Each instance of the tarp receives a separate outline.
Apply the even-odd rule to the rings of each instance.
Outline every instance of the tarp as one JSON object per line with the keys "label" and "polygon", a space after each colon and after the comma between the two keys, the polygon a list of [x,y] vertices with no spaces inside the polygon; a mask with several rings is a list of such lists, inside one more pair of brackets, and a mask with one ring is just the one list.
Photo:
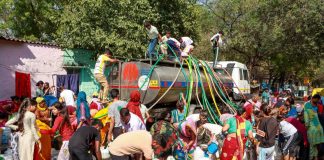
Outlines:
{"label": "tarp", "polygon": [[15,72],[15,92],[16,96],[21,97],[27,97],[31,98],[31,89],[30,74],[23,73],[17,72]]}
{"label": "tarp", "polygon": [[[66,89],[72,90],[76,95],[77,95],[79,91],[79,74],[68,74],[66,75],[57,75],[57,87],[65,86],[63,87]],[[57,95],[58,98],[60,94],[60,93],[58,90]]]}
{"label": "tarp", "polygon": [[321,94],[319,95],[324,96],[324,88],[314,88],[312,92],[312,96],[316,94]]}

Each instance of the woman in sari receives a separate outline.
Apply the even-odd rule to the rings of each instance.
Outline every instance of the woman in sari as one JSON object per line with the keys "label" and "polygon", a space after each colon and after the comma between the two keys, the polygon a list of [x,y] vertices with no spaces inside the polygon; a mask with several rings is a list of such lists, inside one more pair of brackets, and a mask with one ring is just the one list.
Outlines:
{"label": "woman in sari", "polygon": [[320,95],[317,94],[312,97],[312,98],[310,102],[305,103],[304,110],[304,115],[305,125],[307,129],[307,134],[310,147],[310,152],[309,156],[311,160],[317,160],[318,152],[320,147],[318,146],[322,143],[324,143],[324,136],[323,129],[320,123],[317,112],[317,107],[318,103],[321,98]]}
{"label": "woman in sari", "polygon": [[186,101],[184,97],[183,93],[180,93],[180,98],[176,104],[176,109],[172,110],[171,113],[171,124],[175,124],[175,126],[178,122],[179,123],[185,119],[185,116],[187,112],[185,105],[186,107]]}
{"label": "woman in sari", "polygon": [[43,159],[47,160],[51,159],[51,130],[50,126],[49,126],[52,119],[50,117],[50,112],[46,105],[45,99],[42,97],[38,97],[37,99],[36,97],[37,107],[35,112],[36,118],[36,123],[40,133],[41,133],[41,139],[40,137],[41,147],[42,147],[40,152],[38,156],[35,157],[35,159]]}
{"label": "woman in sari", "polygon": [[141,96],[139,91],[137,90],[135,90],[131,92],[130,96],[130,100],[127,105],[126,108],[129,109],[130,112],[138,116],[143,122],[144,124],[144,117],[143,119],[142,114],[140,108],[141,103],[140,102],[140,98]]}
{"label": "woman in sari", "polygon": [[243,108],[239,108],[236,115],[235,116],[228,119],[223,127],[222,132],[223,135],[226,135],[226,139],[224,141],[220,158],[222,160],[234,160],[232,159],[238,160],[242,160],[243,158],[245,145],[247,141],[246,137],[253,138],[252,127],[251,123],[242,117],[240,116],[245,112]]}
{"label": "woman in sari", "polygon": [[78,93],[77,102],[77,107],[76,112],[77,118],[78,128],[84,125],[90,125],[90,118],[91,118],[89,105],[86,99],[86,93],[82,91]]}
{"label": "woman in sari", "polygon": [[189,118],[187,120],[180,122],[178,126],[178,130],[179,134],[180,142],[178,146],[178,153],[186,153],[184,154],[188,157],[183,157],[179,156],[179,154],[174,157],[177,159],[184,159],[182,158],[189,159],[187,160],[193,159],[193,154],[196,147],[197,139],[197,133],[196,122],[193,120]]}
{"label": "woman in sari", "polygon": [[153,124],[151,128],[149,129],[152,136],[152,147],[154,152],[154,156],[160,160],[166,160],[172,153],[174,147],[177,141],[177,134],[176,130],[172,125],[172,124],[167,121],[166,122],[167,113],[165,112],[161,112],[157,117],[157,122]]}

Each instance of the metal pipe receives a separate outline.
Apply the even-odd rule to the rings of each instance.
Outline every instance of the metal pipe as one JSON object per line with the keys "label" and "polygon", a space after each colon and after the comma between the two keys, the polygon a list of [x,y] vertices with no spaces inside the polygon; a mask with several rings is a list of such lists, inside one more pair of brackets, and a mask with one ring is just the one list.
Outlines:
{"label": "metal pipe", "polygon": [[122,72],[121,74],[122,70],[122,64],[121,63],[123,62],[119,61],[119,71],[118,72],[119,76],[118,74],[119,78],[119,89],[120,97],[122,97],[121,86],[122,85],[121,82],[122,81],[121,78]]}
{"label": "metal pipe", "polygon": [[217,63],[218,56],[219,52],[219,47],[216,47],[216,52],[215,54],[215,49],[213,49],[214,51],[215,61],[214,59],[213,65],[213,69]]}

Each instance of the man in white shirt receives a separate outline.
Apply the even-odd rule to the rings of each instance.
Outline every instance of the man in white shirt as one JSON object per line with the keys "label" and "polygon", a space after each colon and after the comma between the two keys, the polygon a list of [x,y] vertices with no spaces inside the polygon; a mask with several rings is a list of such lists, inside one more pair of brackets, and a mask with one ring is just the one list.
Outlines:
{"label": "man in white shirt", "polygon": [[210,40],[213,46],[213,48],[220,47],[218,46],[222,45],[222,41],[223,43],[222,38],[223,33],[224,32],[220,31],[218,33],[212,36]]}
{"label": "man in white shirt", "polygon": [[161,35],[159,33],[156,27],[152,25],[151,24],[149,21],[145,21],[144,24],[144,26],[147,32],[148,38],[150,39],[150,43],[149,43],[147,55],[151,58],[154,56],[155,52],[155,48],[158,42],[159,41],[157,40],[162,41]]}
{"label": "man in white shirt", "polygon": [[190,53],[191,53],[194,48],[193,41],[191,38],[187,37],[181,37],[179,42],[181,43],[181,48],[183,48],[183,52],[182,50],[181,55],[183,57],[188,57]]}
{"label": "man in white shirt", "polygon": [[298,157],[299,149],[299,142],[301,141],[301,137],[300,137],[296,128],[290,123],[284,120],[283,116],[280,115],[278,119],[281,120],[279,124],[279,130],[281,135],[283,136],[284,140],[283,144],[281,148],[282,152],[284,156],[284,159],[296,159],[297,155]]}
{"label": "man in white shirt", "polygon": [[193,40],[189,37],[181,37],[179,41],[181,43],[181,47],[184,48],[189,45],[192,45],[193,44]]}
{"label": "man in white shirt", "polygon": [[210,40],[212,44],[214,53],[214,59],[215,59],[213,64],[213,68],[214,68],[218,57],[218,51],[220,44],[221,46],[223,42],[222,41],[222,37],[223,33],[224,32],[220,31],[218,33],[213,36],[212,37]]}
{"label": "man in white shirt", "polygon": [[61,91],[60,96],[61,97],[63,102],[65,102],[66,106],[75,106],[75,95],[73,91],[66,89],[64,89],[64,86],[62,86],[58,89]]}
{"label": "man in white shirt", "polygon": [[131,114],[127,108],[122,108],[120,111],[120,113],[122,124],[124,131],[125,132],[129,132],[139,130],[146,130],[146,128],[142,120],[136,115],[132,113]]}

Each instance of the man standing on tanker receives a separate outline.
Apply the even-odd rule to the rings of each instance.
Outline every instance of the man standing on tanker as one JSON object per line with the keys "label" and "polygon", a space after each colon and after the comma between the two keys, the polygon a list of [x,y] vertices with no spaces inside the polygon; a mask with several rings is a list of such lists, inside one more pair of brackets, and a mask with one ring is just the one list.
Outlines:
{"label": "man standing on tanker", "polygon": [[94,74],[96,81],[100,83],[100,88],[99,99],[100,99],[102,103],[107,103],[108,91],[109,87],[107,79],[105,75],[104,76],[105,71],[105,67],[110,63],[114,63],[118,61],[117,59],[112,59],[113,53],[108,49],[106,49],[104,53],[105,54],[100,55],[96,62],[94,72]]}

